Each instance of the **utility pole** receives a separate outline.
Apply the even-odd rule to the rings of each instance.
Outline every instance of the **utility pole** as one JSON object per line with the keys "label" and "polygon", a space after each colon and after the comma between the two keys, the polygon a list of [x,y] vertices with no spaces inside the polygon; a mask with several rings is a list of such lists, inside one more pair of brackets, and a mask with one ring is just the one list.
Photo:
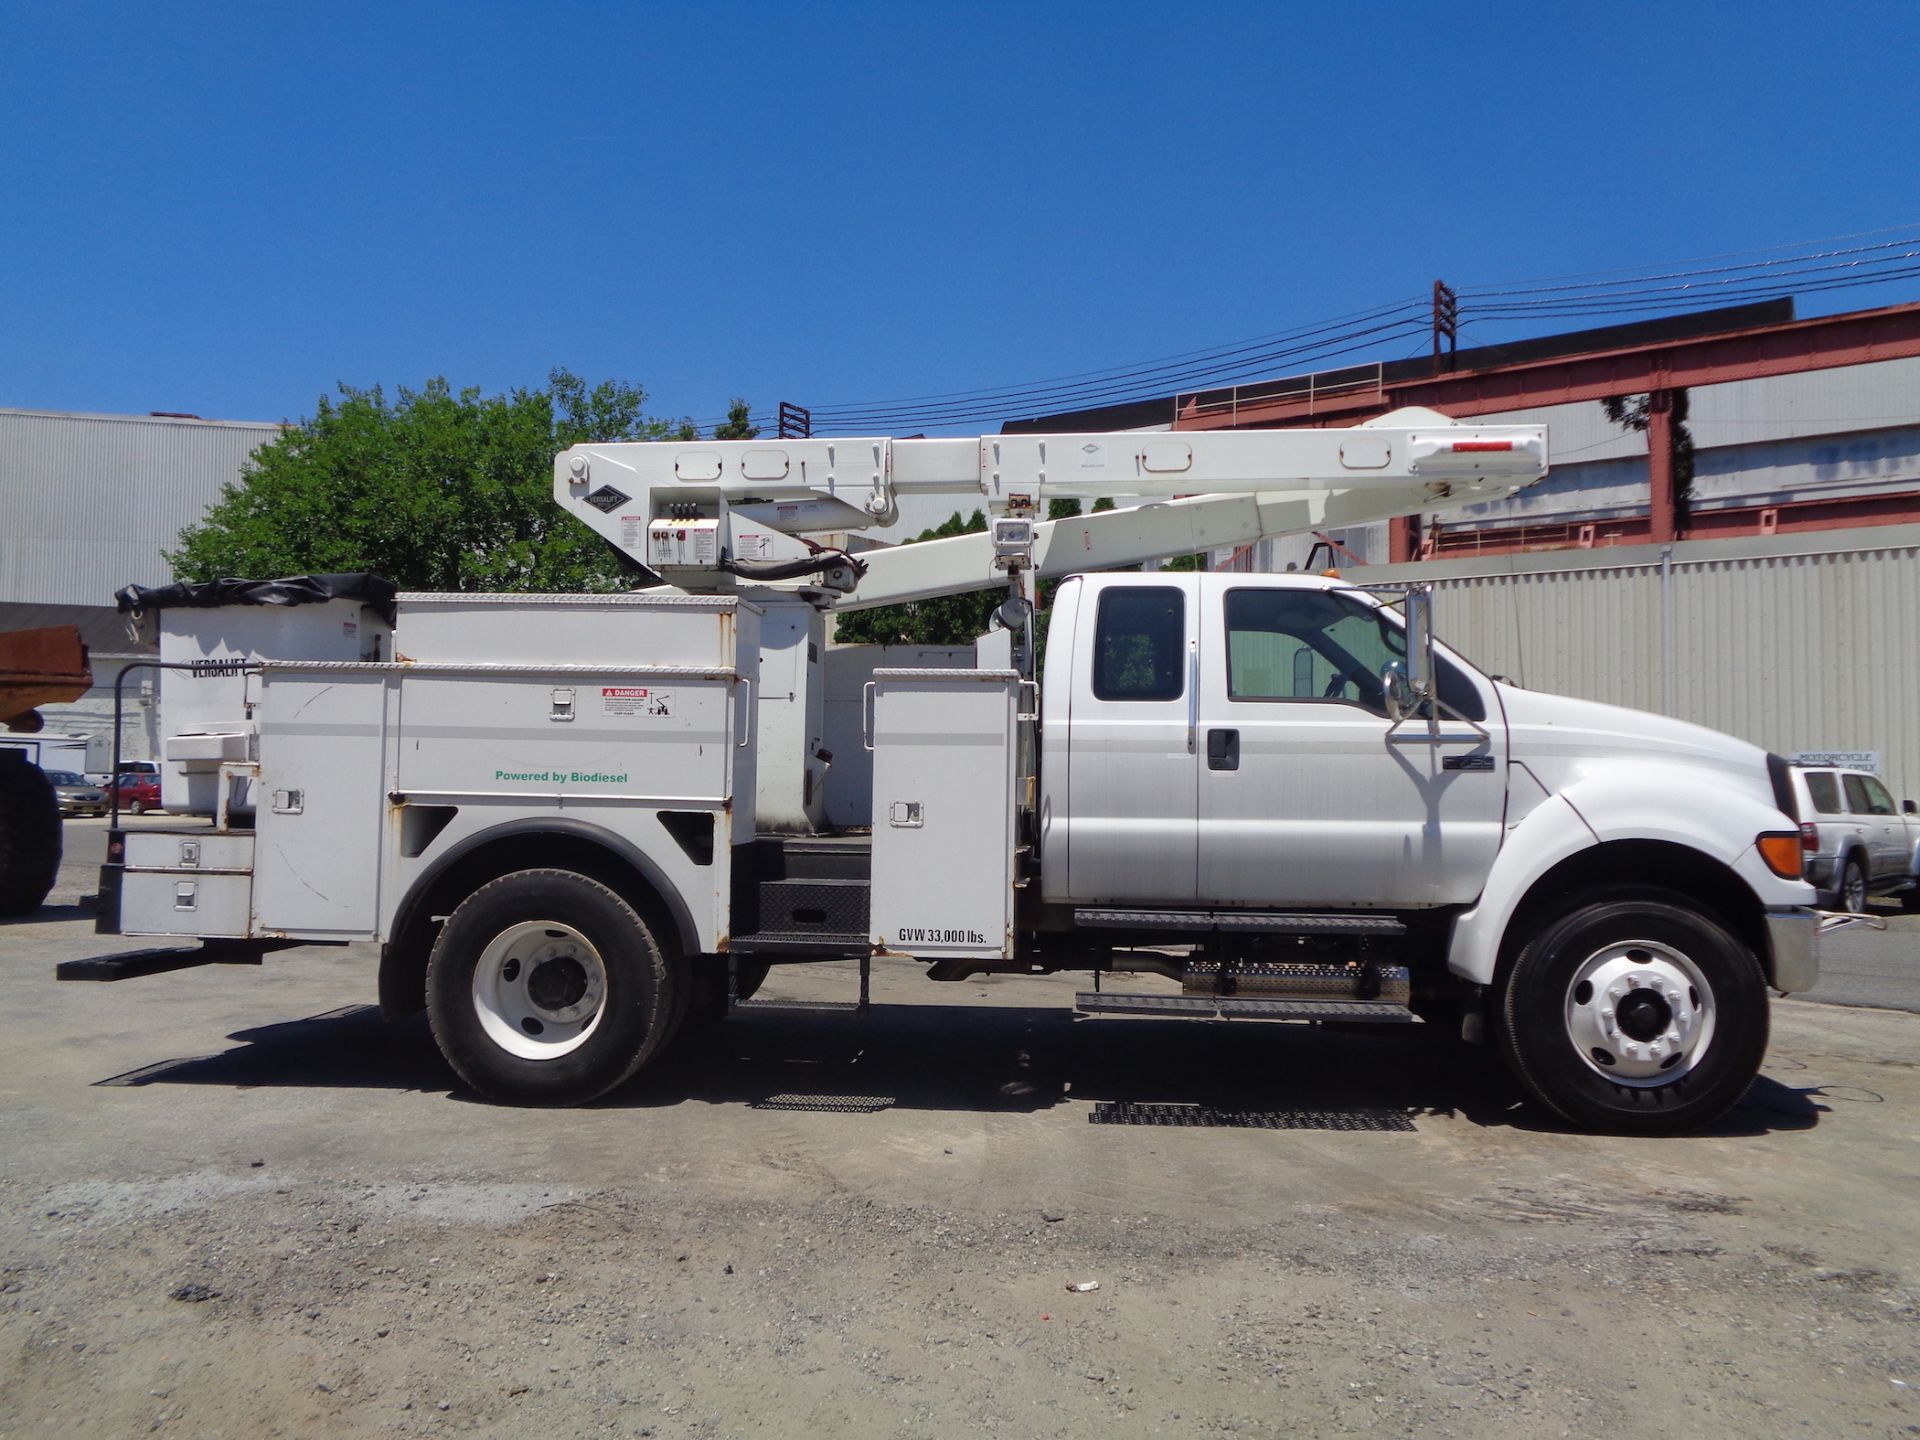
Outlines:
{"label": "utility pole", "polygon": [[1432,315],[1433,374],[1442,374],[1442,337],[1446,340],[1447,365],[1443,368],[1451,369],[1454,357],[1457,353],[1458,300],[1456,291],[1437,278],[1433,284]]}

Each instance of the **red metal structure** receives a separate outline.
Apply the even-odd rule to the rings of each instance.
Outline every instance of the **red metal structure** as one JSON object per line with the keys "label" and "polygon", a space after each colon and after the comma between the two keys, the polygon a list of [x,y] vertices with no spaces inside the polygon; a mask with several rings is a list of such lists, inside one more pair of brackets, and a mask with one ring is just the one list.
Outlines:
{"label": "red metal structure", "polygon": [[[1374,382],[1346,380],[1332,387],[1293,383],[1282,392],[1270,385],[1180,397],[1176,410],[1175,429],[1257,428],[1311,425],[1348,426],[1403,406],[1420,404],[1460,418],[1647,393],[1651,399],[1648,420],[1650,502],[1646,520],[1491,529],[1448,536],[1432,553],[1526,549],[1670,541],[1678,536],[1671,458],[1673,390],[1920,356],[1920,303],[1802,320],[1790,320],[1695,336],[1662,339],[1441,373],[1394,377],[1378,370]],[[1694,516],[1687,533],[1696,536],[1773,533],[1920,520],[1920,492],[1713,511]],[[1393,560],[1412,559],[1418,549],[1417,519],[1393,522]]]}

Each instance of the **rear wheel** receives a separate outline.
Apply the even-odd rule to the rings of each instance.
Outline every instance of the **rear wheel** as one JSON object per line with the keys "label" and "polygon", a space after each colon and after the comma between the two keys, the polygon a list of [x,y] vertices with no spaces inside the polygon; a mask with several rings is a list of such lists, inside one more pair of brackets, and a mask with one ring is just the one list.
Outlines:
{"label": "rear wheel", "polygon": [[56,881],[62,854],[63,832],[61,810],[56,791],[44,772],[14,751],[0,751],[0,916],[25,915],[40,907]]}
{"label": "rear wheel", "polygon": [[130,814],[137,816],[142,815],[145,811],[145,803],[137,797],[129,802],[128,809]]}
{"label": "rear wheel", "polygon": [[489,1098],[520,1104],[567,1105],[589,1101],[623,1083],[667,1043],[677,1016],[673,967],[644,919],[622,896],[594,879],[566,870],[530,870],[503,876],[474,891],[449,917],[433,947],[427,970],[428,1010],[436,1040],[449,1063],[467,1084]]}
{"label": "rear wheel", "polygon": [[1696,1130],[1725,1114],[1746,1093],[1764,1058],[1770,1016],[1763,974],[1755,955],[1719,923],[1667,892],[1612,893],[1575,905],[1541,930],[1519,953],[1505,982],[1503,1043],[1509,1064],[1533,1098],[1575,1123],[1594,1130],[1655,1134]]}
{"label": "rear wheel", "polygon": [[1838,892],[1839,907],[1850,913],[1864,913],[1867,908],[1867,879],[1865,869],[1858,856],[1849,858],[1845,863]]}

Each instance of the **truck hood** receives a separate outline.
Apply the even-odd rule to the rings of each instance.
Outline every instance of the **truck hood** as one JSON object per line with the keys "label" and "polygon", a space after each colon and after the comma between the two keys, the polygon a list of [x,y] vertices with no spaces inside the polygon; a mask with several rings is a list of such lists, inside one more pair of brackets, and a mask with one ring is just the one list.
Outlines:
{"label": "truck hood", "polygon": [[1767,752],[1757,746],[1709,728],[1655,714],[1582,699],[1530,691],[1495,682],[1509,728],[1509,753],[1512,763],[1524,765],[1549,793],[1558,792],[1599,768],[1627,761],[1662,763],[1721,773],[1772,806],[1772,785],[1767,772]]}

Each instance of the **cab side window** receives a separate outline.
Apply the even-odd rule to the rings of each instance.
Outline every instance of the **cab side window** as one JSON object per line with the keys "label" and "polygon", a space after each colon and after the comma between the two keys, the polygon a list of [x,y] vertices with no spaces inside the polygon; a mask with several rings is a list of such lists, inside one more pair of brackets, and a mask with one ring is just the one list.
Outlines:
{"label": "cab side window", "polygon": [[1097,614],[1093,663],[1093,694],[1102,701],[1167,701],[1181,698],[1185,691],[1184,654],[1186,647],[1185,594],[1174,587],[1117,587],[1101,593]]}
{"label": "cab side window", "polygon": [[[1389,621],[1374,606],[1324,589],[1250,588],[1229,590],[1225,598],[1228,698],[1232,701],[1330,701],[1357,705],[1383,717],[1387,714],[1380,674],[1388,663],[1405,661],[1405,630]],[[1441,658],[1438,667],[1440,700],[1451,710],[1475,721],[1486,718],[1479,691],[1457,667]]]}
{"label": "cab side window", "polygon": [[1379,671],[1390,660],[1404,657],[1399,631],[1388,632],[1371,614],[1351,611],[1325,591],[1249,588],[1230,591],[1225,601],[1229,698],[1233,700],[1347,700],[1384,712],[1379,681]]}
{"label": "cab side window", "polygon": [[1890,796],[1878,780],[1866,776],[1848,775],[1844,780],[1850,808],[1855,814],[1882,815],[1894,815],[1895,809]]}

